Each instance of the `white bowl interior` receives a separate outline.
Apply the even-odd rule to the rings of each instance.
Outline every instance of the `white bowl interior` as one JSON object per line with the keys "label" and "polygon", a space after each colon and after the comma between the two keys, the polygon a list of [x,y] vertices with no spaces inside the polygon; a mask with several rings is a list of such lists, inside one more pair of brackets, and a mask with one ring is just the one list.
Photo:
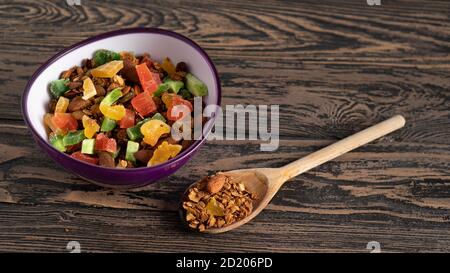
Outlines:
{"label": "white bowl interior", "polygon": [[130,51],[138,55],[148,52],[153,60],[160,61],[167,56],[175,63],[183,61],[188,65],[190,72],[200,79],[207,85],[209,93],[204,99],[205,105],[214,104],[218,101],[218,87],[215,81],[214,72],[200,52],[185,42],[174,37],[155,33],[130,33],[102,39],[88,44],[71,51],[54,62],[38,76],[30,88],[29,94],[26,102],[26,106],[31,124],[42,139],[47,139],[46,131],[43,121],[43,116],[47,111],[47,107],[50,100],[50,95],[48,89],[49,83],[53,80],[58,79],[61,72],[75,65],[81,65],[82,60],[88,58],[92,58],[94,52],[99,49],[107,49],[119,52],[122,51]]}

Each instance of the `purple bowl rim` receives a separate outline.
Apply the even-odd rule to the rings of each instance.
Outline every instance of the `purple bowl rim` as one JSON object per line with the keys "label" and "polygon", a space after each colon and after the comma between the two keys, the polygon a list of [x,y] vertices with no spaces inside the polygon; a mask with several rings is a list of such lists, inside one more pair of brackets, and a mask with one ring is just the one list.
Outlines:
{"label": "purple bowl rim", "polygon": [[135,27],[115,30],[99,34],[88,38],[63,49],[50,58],[35,71],[27,83],[21,98],[21,105],[22,115],[27,126],[44,144],[49,149],[53,149],[67,158],[83,164],[87,167],[98,168],[98,169],[122,173],[157,171],[167,168],[167,166],[182,160],[198,149],[201,144],[206,140],[206,135],[208,135],[212,129],[217,113],[209,123],[205,135],[202,129],[202,138],[197,140],[184,151],[175,157],[161,164],[151,167],[125,168],[114,168],[101,166],[87,163],[72,157],[65,153],[58,151],[39,135],[31,123],[28,117],[29,116],[26,104],[31,87],[39,75],[46,69],[56,61],[67,54],[77,49],[93,42],[107,38],[128,34],[141,33],[148,33],[165,35],[182,41],[186,43],[196,50],[206,62],[212,71],[217,87],[217,97],[216,105],[221,105],[221,85],[218,73],[212,61],[208,55],[197,43],[183,35],[173,31],[154,27]]}

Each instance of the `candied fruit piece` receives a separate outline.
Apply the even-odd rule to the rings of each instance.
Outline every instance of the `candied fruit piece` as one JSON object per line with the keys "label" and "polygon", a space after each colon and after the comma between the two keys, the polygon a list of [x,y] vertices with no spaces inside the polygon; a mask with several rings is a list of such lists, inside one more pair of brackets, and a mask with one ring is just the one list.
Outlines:
{"label": "candied fruit piece", "polygon": [[121,60],[116,60],[104,64],[95,68],[91,70],[91,75],[95,77],[104,78],[111,78],[119,72],[123,67],[123,61]]}
{"label": "candied fruit piece", "polygon": [[161,145],[160,144],[154,152],[152,158],[148,161],[148,166],[153,166],[165,162],[171,158],[175,157],[180,151],[181,151],[182,147],[181,145],[176,145],[170,144],[169,145],[167,141],[163,141]]}
{"label": "candied fruit piece", "polygon": [[97,93],[96,89],[92,80],[88,77],[83,82],[83,94],[82,98],[83,100],[87,100],[97,95]]}
{"label": "candied fruit piece", "polygon": [[218,205],[218,203],[214,197],[211,197],[206,207],[206,210],[209,215],[218,216],[224,216],[224,212],[222,208]]}
{"label": "candied fruit piece", "polygon": [[100,104],[99,108],[103,115],[109,118],[117,121],[122,119],[126,114],[126,110],[124,106],[122,105],[117,105],[109,106],[104,104]]}
{"label": "candied fruit piece", "polygon": [[95,133],[99,131],[100,127],[96,121],[96,120],[90,118],[86,115],[85,114],[82,118],[82,121],[84,129],[84,133],[87,138],[91,138],[93,137]]}
{"label": "candied fruit piece", "polygon": [[55,107],[55,113],[64,113],[66,112],[70,101],[69,99],[62,96],[60,96]]}
{"label": "candied fruit piece", "polygon": [[140,130],[144,137],[143,141],[152,146],[154,146],[162,135],[170,132],[170,126],[160,120],[156,119],[153,119],[146,122],[141,126]]}

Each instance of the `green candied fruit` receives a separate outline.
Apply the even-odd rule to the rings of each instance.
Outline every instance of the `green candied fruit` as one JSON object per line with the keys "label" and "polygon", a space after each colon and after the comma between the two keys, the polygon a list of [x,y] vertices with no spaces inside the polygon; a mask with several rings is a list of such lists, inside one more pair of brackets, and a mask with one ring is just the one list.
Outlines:
{"label": "green candied fruit", "polygon": [[128,141],[127,143],[126,154],[125,159],[129,161],[135,162],[136,160],[134,156],[134,152],[135,154],[139,149],[139,143],[132,141]]}
{"label": "green candied fruit", "polygon": [[67,85],[67,84],[69,81],[69,79],[58,79],[60,80],[55,80],[50,83],[50,91],[51,95],[55,98],[58,98],[70,89],[69,88]]}
{"label": "green candied fruit", "polygon": [[143,124],[151,119],[152,118],[146,118],[136,124],[135,126],[128,128],[127,129],[127,134],[129,139],[132,140],[136,140],[143,137],[142,133],[140,132],[140,128],[142,125]]}
{"label": "green candied fruit", "polygon": [[107,117],[104,117],[104,118],[101,125],[100,131],[105,132],[107,132],[113,130],[116,126],[117,125],[116,121]]}
{"label": "green candied fruit", "polygon": [[51,133],[49,137],[49,141],[52,146],[58,150],[62,152],[64,152],[66,151],[66,147],[64,146],[63,141],[64,136],[63,135],[59,135],[52,133]]}
{"label": "green candied fruit", "polygon": [[115,102],[121,97],[122,97],[122,94],[121,89],[123,88],[117,88],[113,90],[106,95],[101,102],[102,105],[110,106]]}
{"label": "green candied fruit", "polygon": [[81,153],[86,154],[90,154],[90,155],[94,154],[95,143],[95,139],[84,139],[82,142],[82,144]]}
{"label": "green candied fruit", "polygon": [[178,93],[180,89],[184,87],[184,83],[181,81],[177,81],[169,79],[168,80],[164,82],[169,85],[170,89],[175,93],[177,94]]}
{"label": "green candied fruit", "polygon": [[120,60],[121,58],[120,54],[116,52],[104,49],[100,49],[95,52],[92,60],[93,62],[93,67],[96,67],[104,64],[114,60]]}
{"label": "green candied fruit", "polygon": [[179,95],[181,95],[183,99],[187,100],[192,99],[192,95],[187,89],[183,89],[179,91]]}
{"label": "green candied fruit", "polygon": [[203,96],[208,95],[208,89],[206,85],[192,74],[191,73],[187,73],[186,76],[186,86],[189,91],[192,95],[197,96]]}
{"label": "green candied fruit", "polygon": [[163,83],[159,85],[157,90],[152,94],[152,96],[157,97],[161,97],[162,94],[170,89],[170,88],[169,84],[165,83]]}
{"label": "green candied fruit", "polygon": [[84,134],[84,130],[79,130],[77,131],[73,131],[64,136],[62,141],[64,146],[68,146],[77,144],[84,140],[86,138]]}
{"label": "green candied fruit", "polygon": [[151,118],[151,120],[155,119],[159,120],[163,122],[166,122],[166,120],[163,115],[159,113],[155,113]]}

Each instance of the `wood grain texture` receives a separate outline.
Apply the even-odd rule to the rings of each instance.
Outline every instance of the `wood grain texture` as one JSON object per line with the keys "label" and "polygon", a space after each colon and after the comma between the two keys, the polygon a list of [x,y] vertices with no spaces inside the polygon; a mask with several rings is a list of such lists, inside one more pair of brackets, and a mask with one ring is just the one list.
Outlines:
{"label": "wood grain texture", "polygon": [[[68,240],[79,240],[83,251],[213,251],[259,251],[290,252],[321,251],[366,252],[367,241],[379,241],[383,251],[450,252],[450,4],[446,1],[383,1],[381,6],[369,7],[364,0],[340,1],[147,1],[142,3],[127,1],[82,1],[82,6],[68,6],[65,1],[17,1],[1,0],[0,5],[0,129],[0,251],[65,252]],[[80,40],[105,31],[134,26],[161,27],[179,32],[198,42],[208,53],[216,65],[222,81],[223,104],[280,104],[280,148],[274,152],[260,152],[257,141],[215,141],[205,144],[192,161],[172,176],[153,185],[129,191],[115,191],[94,186],[59,167],[38,149],[21,119],[20,97],[27,81],[37,67],[60,50]],[[265,211],[252,222],[231,233],[216,235],[199,235],[184,230],[176,212],[179,196],[186,186],[210,171],[240,168],[280,166],[395,114],[403,114],[407,121],[406,127],[390,135],[310,171],[286,184]]]}

